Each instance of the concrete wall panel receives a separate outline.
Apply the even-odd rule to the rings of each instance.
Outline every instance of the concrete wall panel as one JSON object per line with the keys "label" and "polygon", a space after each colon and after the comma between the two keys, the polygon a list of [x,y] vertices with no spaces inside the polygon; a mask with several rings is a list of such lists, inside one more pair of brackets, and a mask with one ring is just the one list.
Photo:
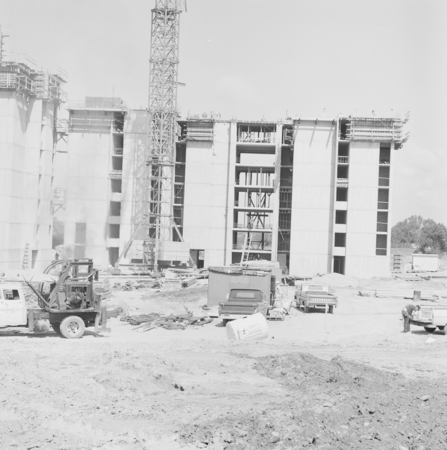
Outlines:
{"label": "concrete wall panel", "polygon": [[333,193],[335,166],[335,124],[329,121],[315,123],[315,121],[301,121],[294,124],[295,134],[293,176],[292,216],[291,232],[290,273],[315,273],[328,271],[331,263],[331,252],[333,221]]}

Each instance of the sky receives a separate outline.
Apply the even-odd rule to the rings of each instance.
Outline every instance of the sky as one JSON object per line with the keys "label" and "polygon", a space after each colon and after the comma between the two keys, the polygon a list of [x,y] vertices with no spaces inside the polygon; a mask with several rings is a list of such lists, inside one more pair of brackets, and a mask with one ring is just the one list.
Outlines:
{"label": "sky", "polygon": [[[187,11],[181,14],[179,81],[187,85],[179,88],[179,104],[182,114],[217,111],[223,118],[280,120],[290,116],[335,116],[340,113],[389,110],[411,114],[405,130],[411,134],[403,148],[393,153],[392,224],[415,214],[447,224],[447,1],[439,0],[187,0]],[[68,74],[67,91],[69,101],[81,100],[86,96],[120,96],[130,108],[146,108],[148,95],[151,13],[156,0],[0,0],[0,27],[10,37],[5,40],[5,51],[17,54],[26,54],[37,62],[38,67],[54,71],[61,66]]]}

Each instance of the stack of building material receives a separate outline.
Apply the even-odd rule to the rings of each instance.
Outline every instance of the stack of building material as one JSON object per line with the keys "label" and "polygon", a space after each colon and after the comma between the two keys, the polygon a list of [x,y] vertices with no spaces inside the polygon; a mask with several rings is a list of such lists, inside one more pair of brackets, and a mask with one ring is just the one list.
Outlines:
{"label": "stack of building material", "polygon": [[[408,289],[363,289],[359,291],[359,295],[367,297],[390,298],[396,297],[397,298],[414,298],[414,290]],[[447,298],[447,291],[433,290],[425,290],[421,292],[421,300],[425,300],[434,301],[440,298]]]}
{"label": "stack of building material", "polygon": [[181,283],[182,288],[186,288],[191,286],[196,283],[198,278],[194,276],[183,280]]}

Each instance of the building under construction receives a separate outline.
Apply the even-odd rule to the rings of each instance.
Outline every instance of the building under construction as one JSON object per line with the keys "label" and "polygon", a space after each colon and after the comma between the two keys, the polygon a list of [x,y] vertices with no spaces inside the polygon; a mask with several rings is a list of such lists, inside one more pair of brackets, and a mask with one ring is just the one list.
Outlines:
{"label": "building under construction", "polygon": [[[329,118],[297,117],[278,122],[262,120],[225,120],[206,114],[180,119],[177,107],[179,22],[184,2],[177,0],[156,0],[152,12],[149,101],[147,110],[133,110],[118,98],[87,97],[84,102],[69,102],[67,122],[63,125],[57,122],[57,108],[65,99],[61,87],[65,76],[44,73],[23,62],[2,60],[0,47],[0,143],[4,156],[2,160],[2,206],[11,213],[0,218],[3,263],[10,267],[27,266],[31,253],[31,266],[51,259],[51,213],[62,204],[66,205],[64,258],[93,258],[98,266],[138,266],[144,270],[173,265],[188,264],[200,267],[228,265],[255,259],[278,261],[285,271],[297,275],[334,272],[357,276],[387,276],[390,271],[390,241],[392,168],[393,152],[401,148],[406,139],[402,129],[408,118],[396,114],[360,113]],[[54,174],[52,168],[56,142],[60,136],[67,144],[66,195],[52,198]]]}
{"label": "building under construction", "polygon": [[[174,222],[185,243],[165,250],[161,265],[191,261],[198,266],[227,265],[249,259],[276,260],[293,275],[336,272],[354,276],[385,276],[390,274],[390,241],[392,170],[393,151],[398,150],[405,141],[403,126],[408,118],[394,114],[377,114],[369,113],[326,118],[293,118],[282,122],[223,120],[211,117],[191,117],[177,122],[174,173],[172,180]],[[145,213],[150,210],[151,199],[147,188],[150,178],[145,161],[147,144],[148,112],[127,109],[122,101],[115,99],[87,98],[84,105],[70,106],[68,141],[69,174],[67,200],[65,245],[74,257],[93,257],[98,264],[113,265],[118,261],[122,266],[143,264],[146,224],[134,233]]]}
{"label": "building under construction", "polygon": [[0,217],[0,269],[42,268],[48,265],[54,258],[55,253],[52,249],[52,211],[54,207],[52,195],[54,178],[53,164],[56,153],[58,108],[65,100],[65,92],[61,89],[66,80],[66,75],[62,73],[53,74],[36,69],[35,63],[28,57],[6,57],[3,46],[5,35],[0,32]]}

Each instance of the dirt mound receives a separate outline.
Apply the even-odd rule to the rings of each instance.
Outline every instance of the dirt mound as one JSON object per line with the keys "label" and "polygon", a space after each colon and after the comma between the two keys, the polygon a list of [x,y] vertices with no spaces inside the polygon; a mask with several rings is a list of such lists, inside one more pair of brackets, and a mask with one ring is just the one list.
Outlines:
{"label": "dirt mound", "polygon": [[352,389],[358,389],[373,388],[382,391],[389,389],[390,383],[397,378],[404,378],[398,375],[378,370],[365,365],[347,361],[337,357],[328,362],[320,359],[310,354],[300,353],[295,354],[264,358],[255,365],[256,370],[262,375],[270,378],[277,379],[289,388],[303,389],[304,387],[311,390],[315,388],[319,390],[323,387],[344,387],[348,386]]}
{"label": "dirt mound", "polygon": [[227,414],[207,422],[195,423],[184,428],[181,433],[182,440],[194,444],[200,448],[225,449],[229,450],[269,448],[371,449],[397,448],[412,450],[447,449],[447,438],[442,411],[445,407],[445,400],[440,394],[445,391],[445,384],[425,383],[423,387],[407,380],[402,376],[372,368],[368,366],[335,358],[330,361],[325,361],[308,354],[295,354],[259,358],[254,367],[260,375],[276,380],[289,392],[290,401],[266,405],[262,410],[254,406],[249,414]]}

